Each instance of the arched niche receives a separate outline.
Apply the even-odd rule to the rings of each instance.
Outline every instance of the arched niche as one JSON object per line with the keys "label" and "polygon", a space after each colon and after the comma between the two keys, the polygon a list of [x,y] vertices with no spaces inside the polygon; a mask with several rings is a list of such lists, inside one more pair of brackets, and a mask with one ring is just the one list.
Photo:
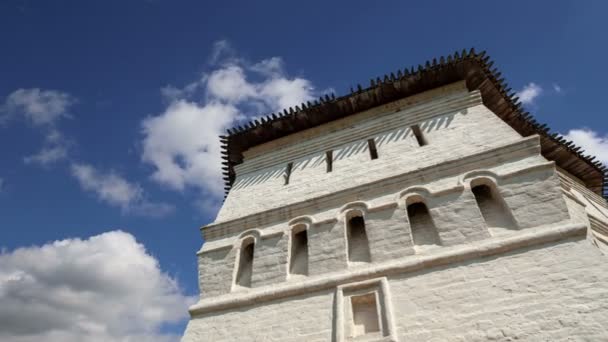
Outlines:
{"label": "arched niche", "polygon": [[310,225],[304,221],[297,221],[299,222],[290,226],[289,239],[289,256],[288,269],[289,275],[302,275],[307,276],[309,271],[309,264],[308,231]]}
{"label": "arched niche", "polygon": [[235,265],[234,279],[233,284],[234,288],[250,288],[252,284],[253,268],[255,250],[255,246],[261,235],[259,230],[253,229],[241,233],[235,247],[237,248],[237,253]]}
{"label": "arched niche", "polygon": [[423,248],[440,245],[440,240],[437,229],[434,222],[427,205],[425,197],[418,193],[412,193],[405,197],[405,203],[408,221],[410,228],[414,245],[419,248]]}
{"label": "arched niche", "polygon": [[371,262],[371,257],[370,248],[365,219],[366,208],[358,207],[352,207],[344,212],[344,216],[346,235],[348,257],[348,261],[352,263]]}
{"label": "arched niche", "polygon": [[485,223],[491,234],[496,234],[506,230],[518,229],[517,224],[509,208],[500,193],[495,179],[485,176],[479,176],[469,180],[469,185]]}

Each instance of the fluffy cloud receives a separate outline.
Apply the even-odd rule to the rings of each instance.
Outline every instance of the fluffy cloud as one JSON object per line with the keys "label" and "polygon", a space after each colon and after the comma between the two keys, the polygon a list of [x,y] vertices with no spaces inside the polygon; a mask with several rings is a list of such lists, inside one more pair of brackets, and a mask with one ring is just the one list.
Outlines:
{"label": "fluffy cloud", "polygon": [[152,178],[158,182],[179,191],[191,186],[202,191],[205,199],[202,203],[213,203],[213,198],[217,199],[221,197],[222,191],[220,148],[218,136],[224,134],[225,130],[242,120],[295,105],[312,99],[315,92],[310,81],[299,77],[289,77],[285,71],[282,59],[276,56],[253,64],[233,56],[234,51],[225,40],[217,43],[211,57],[211,61],[216,67],[182,89],[171,86],[163,88],[162,93],[169,101],[167,108],[159,115],[146,118],[142,123],[143,145],[142,160],[154,168]]}
{"label": "fluffy cloud", "polygon": [[183,294],[175,279],[162,272],[156,259],[147,253],[143,245],[137,243],[133,236],[121,231],[112,231],[83,240],[73,239],[58,241],[41,246],[22,248],[0,254],[0,340],[10,342],[48,341],[52,342],[107,341],[177,341],[176,337],[161,333],[161,327],[165,324],[179,321],[187,317],[187,307],[195,300]]}
{"label": "fluffy cloud", "polygon": [[98,199],[111,205],[119,207],[123,212],[128,213],[145,216],[164,216],[171,213],[175,209],[171,205],[163,203],[153,203],[146,200],[143,189],[137,184],[130,183],[127,180],[113,172],[104,173],[99,171],[92,166],[87,164],[78,164],[76,163],[71,165],[72,174],[79,182],[83,190],[95,193]]}
{"label": "fluffy cloud", "polygon": [[21,114],[30,122],[35,125],[46,125],[53,124],[62,117],[68,117],[67,110],[75,101],[73,97],[64,92],[53,90],[42,90],[38,88],[33,88],[29,89],[19,89],[8,95],[4,104],[5,110],[10,114]]}
{"label": "fluffy cloud", "polygon": [[209,189],[214,193],[220,193],[222,185],[218,180],[220,176],[220,147],[218,135],[238,117],[239,113],[238,109],[234,106],[217,102],[201,105],[185,100],[177,100],[172,102],[162,115],[148,118],[143,121],[142,126],[145,137],[143,143],[143,160],[155,166],[155,170],[152,176],[156,181],[167,185],[174,189],[183,190],[186,185],[191,185]]}
{"label": "fluffy cloud", "polygon": [[589,129],[573,129],[564,135],[565,138],[571,140],[584,149],[586,154],[591,154],[606,165],[608,165],[608,135],[601,136],[601,135],[594,131]]}
{"label": "fluffy cloud", "polygon": [[230,103],[236,103],[256,96],[256,91],[255,86],[246,80],[244,70],[240,67],[235,65],[231,65],[221,69],[212,72],[207,80],[207,88],[211,98]]}
{"label": "fluffy cloud", "polygon": [[533,104],[536,98],[541,95],[541,94],[543,90],[540,86],[533,82],[531,82],[522,88],[517,94],[520,100],[523,104]]}
{"label": "fluffy cloud", "polygon": [[67,93],[55,90],[42,90],[38,88],[31,88],[29,89],[18,89],[7,96],[4,104],[0,106],[0,112],[5,113],[0,116],[0,123],[9,121],[11,118],[22,117],[31,124],[42,128],[45,133],[45,141],[40,151],[29,156],[24,157],[24,163],[29,164],[37,164],[43,166],[48,166],[53,163],[67,158],[69,144],[57,128],[58,122],[63,118],[69,117],[68,111],[70,107],[76,102],[75,98]]}

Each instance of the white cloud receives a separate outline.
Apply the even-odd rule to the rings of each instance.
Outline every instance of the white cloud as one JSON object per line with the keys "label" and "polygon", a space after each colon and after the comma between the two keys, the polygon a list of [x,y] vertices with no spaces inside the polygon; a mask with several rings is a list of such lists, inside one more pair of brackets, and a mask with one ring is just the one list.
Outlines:
{"label": "white cloud", "polygon": [[567,139],[572,141],[577,145],[581,147],[585,150],[585,154],[589,154],[596,157],[599,160],[606,165],[608,165],[608,135],[601,136],[600,134],[590,129],[573,129],[563,136]]}
{"label": "white cloud", "polygon": [[298,105],[313,98],[312,94],[314,89],[309,81],[301,78],[296,78],[291,80],[283,78],[274,78],[261,85],[259,92],[260,99],[263,100],[271,111],[277,111],[291,106]]}
{"label": "white cloud", "polygon": [[163,334],[161,326],[187,319],[187,308],[195,300],[183,293],[175,279],[163,272],[158,263],[132,235],[121,231],[111,231],[85,240],[69,239],[32,247],[22,248],[0,254],[0,340],[10,342],[48,341],[53,342],[106,341],[177,341],[179,337]]}
{"label": "white cloud", "polygon": [[251,70],[262,74],[268,76],[279,76],[284,73],[284,64],[282,58],[278,57],[273,57],[268,59],[263,60],[251,66]]}
{"label": "white cloud", "polygon": [[141,198],[143,190],[138,186],[131,184],[121,177],[113,173],[103,174],[99,173],[96,169],[89,165],[83,164],[74,164],[72,167],[72,173],[79,181],[84,190],[96,192],[100,199],[114,205],[117,205],[123,208],[127,208],[131,203]]}
{"label": "white cloud", "polygon": [[53,90],[42,90],[38,88],[31,88],[29,89],[19,89],[8,95],[3,106],[5,110],[12,115],[17,114],[21,114],[30,122],[35,125],[46,125],[53,124],[63,117],[68,117],[67,110],[75,101],[73,97],[64,92]]}
{"label": "white cloud", "polygon": [[212,49],[209,59],[209,64],[214,65],[220,62],[230,62],[235,61],[236,52],[230,43],[226,40],[219,40],[214,43]]}
{"label": "white cloud", "polygon": [[55,162],[67,158],[67,149],[63,146],[55,146],[53,147],[43,147],[38,153],[28,156],[24,157],[24,163],[29,164],[35,163],[44,166],[48,165]]}
{"label": "white cloud", "polygon": [[216,193],[221,191],[222,185],[220,181],[220,146],[218,135],[238,117],[239,111],[233,106],[217,102],[201,105],[185,100],[178,100],[171,103],[162,115],[145,119],[142,123],[144,136],[142,160],[155,166],[155,170],[152,176],[154,180],[167,185],[176,190],[182,190],[188,185],[209,189]]}
{"label": "white cloud", "polygon": [[231,65],[215,71],[210,74],[207,85],[208,92],[211,98],[232,103],[239,102],[256,96],[256,92],[255,85],[248,82],[245,77],[244,70],[240,67],[235,65]]}
{"label": "white cloud", "polygon": [[66,159],[68,156],[68,142],[57,129],[51,128],[46,136],[44,145],[38,153],[24,157],[24,161],[26,164],[30,164],[34,163],[43,166],[47,166],[58,161]]}
{"label": "white cloud", "polygon": [[543,90],[540,86],[533,82],[531,82],[522,88],[517,94],[520,100],[523,104],[533,104],[536,98],[541,95],[541,94]]}
{"label": "white cloud", "polygon": [[289,77],[284,70],[283,62],[280,57],[274,57],[255,63],[248,63],[241,59],[234,57],[234,51],[226,41],[216,43],[211,60],[217,67],[181,89],[171,86],[163,88],[162,93],[170,102],[164,112],[156,116],[149,117],[142,121],[143,145],[142,161],[153,166],[152,178],[158,182],[176,190],[181,191],[190,186],[201,190],[204,200],[197,203],[213,207],[212,203],[221,198],[222,190],[220,147],[218,136],[224,134],[226,129],[247,118],[293,106],[313,99],[315,91],[310,81],[299,77]]}
{"label": "white cloud", "polygon": [[31,88],[27,89],[18,89],[7,96],[4,104],[0,107],[0,111],[5,113],[0,119],[0,123],[16,117],[21,116],[28,122],[35,126],[41,127],[46,133],[45,143],[37,153],[24,157],[24,163],[29,164],[37,164],[43,166],[48,166],[53,163],[67,158],[68,154],[68,142],[57,128],[57,124],[60,119],[69,117],[68,110],[76,101],[72,96],[65,92],[54,90],[44,90],[37,88]]}
{"label": "white cloud", "polygon": [[124,178],[113,172],[104,173],[99,171],[90,165],[74,163],[71,167],[72,174],[78,181],[83,190],[95,193],[98,199],[111,205],[119,207],[123,212],[137,215],[158,217],[167,215],[173,212],[173,206],[163,203],[153,203],[146,200],[143,189],[137,184],[130,183]]}
{"label": "white cloud", "polygon": [[[45,135],[44,144],[38,152],[23,158],[24,164],[35,164],[45,167],[62,160],[70,160],[69,156],[70,148],[73,142],[66,138],[58,127],[59,120],[68,117],[67,109],[76,102],[75,98],[67,93],[55,90],[42,90],[37,88],[19,89],[7,96],[5,103],[0,106],[0,113],[5,113],[0,119],[0,124],[20,115],[33,125],[39,127]],[[174,211],[174,206],[164,203],[155,203],[148,201],[145,197],[143,189],[137,184],[131,183],[113,172],[103,173],[86,164],[72,163],[71,170],[73,176],[77,178],[83,190],[95,193],[100,200],[120,208],[123,212],[140,216],[157,217],[166,216]],[[180,96],[194,91],[195,84],[182,90],[176,90]]]}

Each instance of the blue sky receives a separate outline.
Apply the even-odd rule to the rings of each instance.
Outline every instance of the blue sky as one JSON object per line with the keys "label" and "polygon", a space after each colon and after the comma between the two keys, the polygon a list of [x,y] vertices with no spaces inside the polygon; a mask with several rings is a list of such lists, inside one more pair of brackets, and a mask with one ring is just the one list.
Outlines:
{"label": "blue sky", "polygon": [[[186,303],[198,294],[195,253],[202,241],[198,228],[213,220],[219,201],[216,135],[231,124],[331,91],[341,95],[358,82],[366,86],[371,78],[469,47],[486,50],[538,120],[567,135],[608,164],[608,130],[604,107],[606,70],[603,62],[608,59],[608,4],[601,1],[577,2],[383,2],[353,1],[347,2],[225,1],[218,3],[195,1],[138,0],[122,1],[42,1],[6,0],[0,6],[0,222],[0,317],[8,317],[33,295],[18,289],[53,293],[67,287],[84,302],[65,311],[75,317],[87,310],[82,289],[70,282],[82,283],[82,272],[95,274],[94,280],[107,275],[108,286],[125,286],[124,297],[111,298],[112,290],[98,289],[100,298],[117,304],[132,296],[128,291],[143,292],[138,299],[163,298],[156,304],[164,310],[160,317],[132,318],[129,330],[109,315],[88,316],[78,328],[54,321],[42,326],[25,326],[8,331],[2,338],[15,341],[88,339],[119,340],[125,336],[145,336],[146,340],[171,340],[184,328]],[[99,264],[116,265],[122,260],[157,281],[145,291],[137,291],[142,278],[126,279],[131,269],[99,273]],[[60,304],[47,301],[22,315],[26,318],[39,317]],[[70,275],[47,282],[50,272],[65,272]],[[138,315],[126,308],[112,316]],[[39,268],[51,257],[53,266],[46,271]],[[90,258],[89,251],[96,251],[99,258]],[[111,246],[123,246],[120,253]]]}

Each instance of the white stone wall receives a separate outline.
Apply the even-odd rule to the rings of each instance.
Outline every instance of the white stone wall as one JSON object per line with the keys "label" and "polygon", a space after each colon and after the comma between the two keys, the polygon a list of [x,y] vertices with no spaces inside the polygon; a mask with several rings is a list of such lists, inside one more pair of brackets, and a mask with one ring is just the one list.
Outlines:
{"label": "white stone wall", "polygon": [[210,342],[235,341],[331,341],[332,327],[332,290],[291,297],[250,308],[231,310],[223,312],[215,312],[199,316],[190,321],[182,341]]}
{"label": "white stone wall", "polygon": [[[303,141],[292,142],[286,141],[285,145],[252,157],[236,167],[237,178],[215,222],[225,221],[313,198],[426,167],[504,145],[522,138],[514,130],[481,104],[479,92],[468,93],[463,89],[450,94],[425,100],[399,110],[378,108],[371,111],[377,114],[365,119],[346,118],[350,125],[339,130],[308,137]],[[410,127],[414,124],[418,123],[429,145],[418,147]],[[366,140],[375,139],[379,158],[371,161]],[[333,149],[333,172],[326,173],[325,152]],[[294,163],[289,184],[284,185],[284,173],[288,162]],[[252,200],[252,198],[262,198],[265,200]]]}
{"label": "white stone wall", "polygon": [[[351,296],[372,295],[377,301],[380,331],[355,338],[359,341],[382,341],[559,340],[574,336],[582,340],[608,340],[608,333],[602,323],[608,321],[608,267],[604,253],[608,253],[608,204],[568,174],[540,155],[539,137],[522,138],[480,103],[479,94],[465,92],[461,83],[363,113],[254,148],[245,154],[246,161],[237,168],[237,180],[216,221],[202,230],[206,241],[198,253],[201,299],[190,311],[192,316],[183,341],[351,341],[349,335],[364,328],[351,326],[353,317],[371,317],[369,312],[354,314],[349,303]],[[471,188],[480,184],[490,186],[502,212],[512,220],[514,226],[501,230],[487,225]],[[419,201],[427,206],[438,245],[415,246],[406,206]],[[371,261],[353,263],[348,260],[347,220],[354,214],[364,217]],[[291,236],[293,229],[306,229],[308,240],[308,275],[289,274]],[[242,241],[255,241],[250,288],[234,285]],[[419,147],[409,127],[419,122],[429,145]],[[380,158],[371,161],[365,140],[374,137]],[[295,162],[289,185],[283,185],[282,171],[289,161]],[[332,173],[326,173],[325,151],[331,149],[335,157]]]}
{"label": "white stone wall", "polygon": [[[488,340],[509,341],[602,341],[608,339],[608,279],[608,265],[604,256],[583,237],[513,251],[500,256],[482,258],[407,274],[390,277],[389,283],[398,341],[484,341]],[[210,313],[194,317],[188,326],[184,341],[333,341],[332,325],[334,312],[333,291],[321,291],[244,307]]]}
{"label": "white stone wall", "polygon": [[364,215],[372,263],[379,263],[401,257],[424,254],[427,250],[414,248],[405,206],[410,198],[424,199],[434,223],[441,247],[466,244],[491,237],[469,185],[472,180],[493,180],[507,207],[521,229],[552,224],[567,221],[570,217],[553,164],[545,162],[541,163],[535,156],[485,169],[475,169],[455,176],[433,180],[411,186],[405,185],[405,189],[387,187],[380,196],[361,197],[356,201],[346,198],[322,209],[312,201],[308,203],[311,214],[277,222],[270,221],[264,224],[262,218],[258,218],[253,230],[241,227],[242,222],[219,224],[217,228],[235,232],[205,244],[199,253],[199,278],[202,297],[211,297],[229,293],[233,287],[236,267],[235,263],[243,237],[252,235],[256,237],[252,284],[253,288],[276,284],[289,280],[287,264],[289,256],[288,243],[291,227],[305,221],[308,226],[309,260],[309,276],[320,276],[329,272],[345,270],[350,267],[347,258],[346,223],[345,217],[349,210],[360,210]]}

